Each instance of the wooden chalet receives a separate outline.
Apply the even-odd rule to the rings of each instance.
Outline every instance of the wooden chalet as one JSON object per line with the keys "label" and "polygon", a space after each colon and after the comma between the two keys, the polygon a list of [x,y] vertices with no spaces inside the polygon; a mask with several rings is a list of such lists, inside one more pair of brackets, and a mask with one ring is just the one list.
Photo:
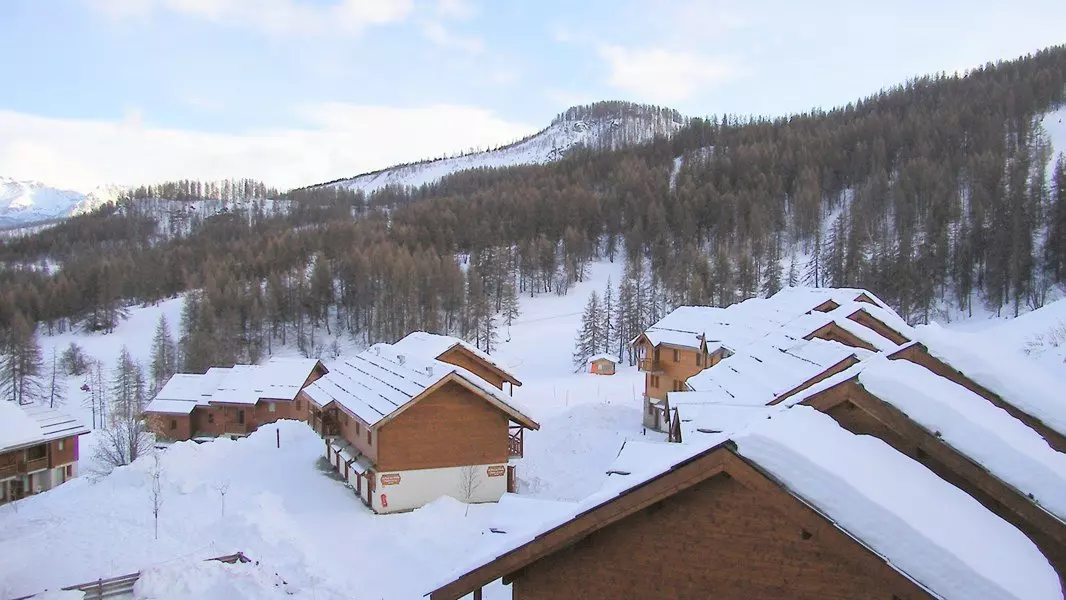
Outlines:
{"label": "wooden chalet", "polygon": [[588,358],[589,373],[599,375],[614,375],[620,361],[618,357],[605,353],[601,353]]}
{"label": "wooden chalet", "polygon": [[607,487],[562,516],[552,515],[531,528],[516,518],[514,531],[496,527],[491,535],[501,539],[425,594],[434,600],[481,597],[483,586],[499,579],[510,586],[513,599],[580,598],[851,599],[1062,598],[1062,591],[1054,571],[1022,534],[954,487],[879,442],[851,434],[810,408],[798,407],[755,422],[744,433],[704,435],[688,445],[628,443],[611,469]]}
{"label": "wooden chalet", "polygon": [[56,409],[35,405],[18,405],[9,401],[0,401],[0,504],[18,500],[24,497],[51,489],[78,475],[79,445],[79,436],[89,433],[88,429],[75,419]]}
{"label": "wooden chalet", "polygon": [[514,388],[523,384],[512,374],[498,365],[489,355],[472,345],[455,337],[418,331],[409,334],[391,345],[397,352],[426,359],[433,359],[463,368],[499,389],[505,391],[513,397]]}
{"label": "wooden chalet", "polygon": [[195,437],[240,436],[253,432],[260,426],[282,419],[305,420],[309,413],[297,393],[326,373],[325,367],[317,359],[274,358],[261,365],[236,365],[230,368],[212,368],[203,374],[174,374],[144,410],[148,424],[158,438],[173,441],[189,440]]}
{"label": "wooden chalet", "polygon": [[1025,533],[1049,560],[1066,587],[1066,454],[1056,451],[1035,429],[975,392],[916,363],[900,358],[879,357],[826,380],[826,384],[786,401],[812,407],[832,417],[842,427],[856,434],[875,436],[976,499],[989,510]]}
{"label": "wooden chalet", "polygon": [[783,333],[799,340],[822,340],[835,342],[851,348],[871,352],[893,351],[910,340],[899,331],[907,326],[889,307],[865,290],[820,288],[785,288],[770,298],[749,300],[725,308],[692,306],[678,307],[630,343],[638,352],[640,369],[645,372],[644,426],[661,431],[669,431],[671,427],[669,394],[694,389],[689,383],[692,378],[728,358],[740,349],[757,342],[769,334]]}
{"label": "wooden chalet", "polygon": [[[496,375],[491,383],[464,366],[438,360],[436,350],[418,352],[409,335],[404,344],[378,344],[366,351],[333,364],[329,373],[302,391],[299,397],[306,399],[313,412],[312,423],[326,439],[326,456],[368,507],[380,514],[414,509],[444,494],[468,502],[489,502],[514,489],[515,467],[508,461],[523,456],[523,429],[539,429],[539,425],[519,410],[501,388],[518,384],[512,375],[496,373],[498,366],[472,365],[479,371]],[[442,355],[467,364],[479,355],[452,348]]]}

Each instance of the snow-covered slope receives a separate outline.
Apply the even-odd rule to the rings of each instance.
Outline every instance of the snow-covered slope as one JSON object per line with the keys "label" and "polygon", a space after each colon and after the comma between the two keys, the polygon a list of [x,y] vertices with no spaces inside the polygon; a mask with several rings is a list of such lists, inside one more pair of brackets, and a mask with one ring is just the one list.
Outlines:
{"label": "snow-covered slope", "polygon": [[1054,155],[1066,152],[1066,106],[1062,106],[1057,109],[1047,113],[1041,118],[1041,125],[1051,144]]}
{"label": "snow-covered slope", "polygon": [[523,140],[494,150],[397,166],[325,184],[370,193],[390,185],[416,187],[437,182],[447,175],[465,170],[481,168],[497,168],[521,165],[543,164],[560,159],[573,149],[580,146],[599,149],[616,148],[648,141],[659,135],[670,137],[685,125],[685,119],[672,111],[641,110],[630,104],[611,114],[583,118],[571,115],[574,108],[555,119],[547,128]]}
{"label": "snow-covered slope", "polygon": [[0,176],[0,228],[12,227],[76,215],[88,212],[105,203],[115,201],[123,189],[116,186],[100,186],[88,194],[50,187],[38,181],[18,181],[11,178]]}

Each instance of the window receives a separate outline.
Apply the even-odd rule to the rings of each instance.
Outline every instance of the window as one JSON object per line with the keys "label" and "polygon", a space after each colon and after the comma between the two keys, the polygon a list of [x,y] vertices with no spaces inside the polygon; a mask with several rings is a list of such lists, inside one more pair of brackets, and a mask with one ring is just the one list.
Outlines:
{"label": "window", "polygon": [[297,401],[296,399],[295,407],[298,411],[302,409],[302,401],[298,399]]}
{"label": "window", "polygon": [[276,411],[276,403],[274,402],[268,402],[268,412],[273,413],[277,412]]}
{"label": "window", "polygon": [[58,449],[59,451],[63,451],[65,446],[65,440],[59,440],[58,443]]}
{"label": "window", "polygon": [[208,413],[208,423],[214,424],[214,414],[212,413]]}
{"label": "window", "polygon": [[370,446],[371,445],[373,444],[372,437],[372,430],[368,428],[366,433],[367,435],[367,442]]}
{"label": "window", "polygon": [[702,366],[703,364],[703,353],[699,351],[696,355],[696,365],[698,366]]}
{"label": "window", "polygon": [[355,424],[355,429],[356,435],[360,434],[361,432],[361,427],[359,421],[356,421]]}
{"label": "window", "polygon": [[674,348],[673,353],[673,361],[676,362],[680,362],[680,351]]}
{"label": "window", "polygon": [[47,450],[45,445],[40,445],[29,448],[27,451],[27,459],[30,460],[40,459],[47,456]]}
{"label": "window", "polygon": [[171,419],[170,422],[170,429],[174,431],[177,427],[177,423],[176,419]]}
{"label": "window", "polygon": [[659,376],[657,375],[650,375],[649,377],[650,379],[649,386],[653,388],[658,388],[659,386]]}
{"label": "window", "polygon": [[245,420],[244,410],[242,409],[238,409],[237,414],[237,420],[238,424],[244,424]]}
{"label": "window", "polygon": [[342,417],[342,422],[345,426],[348,422],[348,418],[346,413],[341,413]]}
{"label": "window", "polygon": [[73,475],[73,465],[72,465],[67,464],[65,468],[67,477],[72,477]]}

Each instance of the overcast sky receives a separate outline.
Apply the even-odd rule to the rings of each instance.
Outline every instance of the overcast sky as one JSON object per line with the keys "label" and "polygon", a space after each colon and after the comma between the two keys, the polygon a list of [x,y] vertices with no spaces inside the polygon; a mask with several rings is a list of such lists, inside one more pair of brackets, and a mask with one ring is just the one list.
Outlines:
{"label": "overcast sky", "polygon": [[626,0],[0,0],[0,174],[85,191],[101,183],[131,184],[178,178],[252,177],[283,188],[348,176],[400,162],[504,143],[539,129],[569,105],[616,98],[670,106],[692,116],[728,113],[777,115],[842,104],[919,74],[959,70],[1066,42],[1066,3],[1061,0],[895,2]]}

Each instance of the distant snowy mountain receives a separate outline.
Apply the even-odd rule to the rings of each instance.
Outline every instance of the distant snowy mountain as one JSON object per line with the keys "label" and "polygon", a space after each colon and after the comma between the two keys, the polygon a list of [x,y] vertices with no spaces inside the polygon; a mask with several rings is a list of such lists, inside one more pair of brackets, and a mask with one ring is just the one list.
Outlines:
{"label": "distant snowy mountain", "polygon": [[117,186],[100,186],[88,194],[50,187],[38,181],[18,181],[11,178],[0,176],[0,228],[18,227],[40,222],[58,219],[88,212],[106,203],[115,201],[123,190]]}
{"label": "distant snowy mountain", "polygon": [[657,136],[670,137],[686,124],[687,119],[675,110],[620,102],[600,102],[593,105],[574,107],[556,117],[548,127],[520,141],[493,150],[452,157],[394,166],[389,168],[323,184],[371,193],[384,187],[394,185],[416,187],[437,182],[445,176],[465,170],[481,168],[495,168],[533,164],[543,164],[558,160],[577,147],[600,149],[615,149],[648,141]]}

